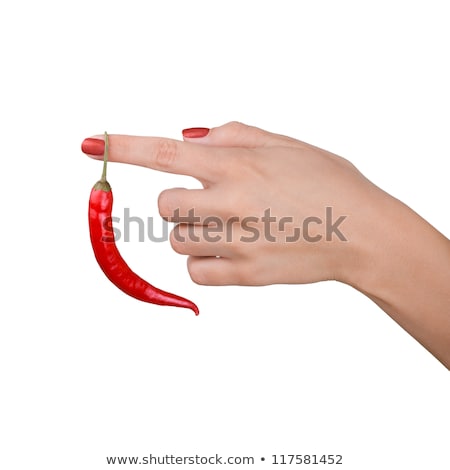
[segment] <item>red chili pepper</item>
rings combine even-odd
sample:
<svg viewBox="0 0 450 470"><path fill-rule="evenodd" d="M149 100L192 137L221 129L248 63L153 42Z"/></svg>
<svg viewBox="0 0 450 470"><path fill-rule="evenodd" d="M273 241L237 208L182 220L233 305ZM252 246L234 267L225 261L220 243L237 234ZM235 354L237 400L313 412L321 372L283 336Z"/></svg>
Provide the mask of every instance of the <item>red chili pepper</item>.
<svg viewBox="0 0 450 470"><path fill-rule="evenodd" d="M109 146L107 133L105 131L105 140L104 161L102 177L94 186L90 194L89 207L89 223L91 243L98 263L109 280L125 293L139 300L155 304L191 308L197 316L199 311L197 306L192 302L179 296L160 290L147 282L132 271L122 257L116 245L111 223L111 218L113 199L111 188L106 179L106 170Z"/></svg>

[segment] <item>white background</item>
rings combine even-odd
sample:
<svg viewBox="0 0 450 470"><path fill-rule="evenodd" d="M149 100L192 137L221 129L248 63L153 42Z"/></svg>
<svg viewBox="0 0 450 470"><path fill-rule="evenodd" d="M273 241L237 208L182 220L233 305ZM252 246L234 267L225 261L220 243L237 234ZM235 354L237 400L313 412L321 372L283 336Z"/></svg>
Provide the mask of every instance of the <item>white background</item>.
<svg viewBox="0 0 450 470"><path fill-rule="evenodd" d="M1 196L0 469L106 469L106 456L193 455L255 456L259 468L269 468L272 454L343 454L344 469L449 469L448 436L450 385L448 371L374 304L355 290L337 283L256 288L196 286L189 278L183 257L173 252L168 243L120 243L120 249L131 266L153 284L197 301L202 312L197 318L188 310L155 307L126 297L106 280L94 260L88 236L87 203L90 189L101 173L101 164L80 153L83 138L104 132L181 138L181 129L196 126L213 127L234 119L303 140L348 158L374 182L408 204L446 235L450 234L448 169L449 147L450 72L448 66L450 32L447 2L253 1L75 1L3 2L0 8L1 73L0 78ZM115 214L121 216L125 206L140 217L157 216L157 196L163 189L176 186L199 187L193 178L111 163L108 176L115 193Z"/></svg>

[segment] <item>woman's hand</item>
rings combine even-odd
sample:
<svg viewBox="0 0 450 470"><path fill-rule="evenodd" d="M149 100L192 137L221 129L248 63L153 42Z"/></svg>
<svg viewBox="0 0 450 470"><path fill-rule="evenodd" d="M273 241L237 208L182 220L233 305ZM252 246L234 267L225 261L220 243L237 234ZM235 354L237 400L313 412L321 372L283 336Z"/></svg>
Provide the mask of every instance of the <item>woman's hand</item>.
<svg viewBox="0 0 450 470"><path fill-rule="evenodd" d="M370 218L367 213L376 198L386 196L366 179L347 161L333 154L291 138L274 134L238 123L231 123L210 130L205 137L189 138L191 134L198 135L198 130L185 130L185 143L167 139L120 136L110 136L110 160L138 164L159 170L190 175L200 180L204 188L191 190L179 188L164 190L159 197L159 209L162 216L178 224L171 234L170 242L178 253L189 255L188 268L192 279L197 283L211 285L258 285L278 283L306 283L331 279L348 280L352 257L362 259L366 235L361 220Z"/></svg>
<svg viewBox="0 0 450 470"><path fill-rule="evenodd" d="M159 209L162 216L178 224L171 234L171 244L177 252L188 255L188 268L193 281L206 285L262 285L278 283L307 283L332 279L347 283L364 292L448 366L450 362L450 242L409 208L374 185L345 159L297 140L238 123L230 123L213 129L190 129L183 131L185 142L153 137L110 136L110 160L140 165L163 171L193 176L202 183L203 189L171 189L163 191L159 198ZM84 145L85 153L95 154L95 141ZM97 142L99 156L103 153L102 144Z"/></svg>

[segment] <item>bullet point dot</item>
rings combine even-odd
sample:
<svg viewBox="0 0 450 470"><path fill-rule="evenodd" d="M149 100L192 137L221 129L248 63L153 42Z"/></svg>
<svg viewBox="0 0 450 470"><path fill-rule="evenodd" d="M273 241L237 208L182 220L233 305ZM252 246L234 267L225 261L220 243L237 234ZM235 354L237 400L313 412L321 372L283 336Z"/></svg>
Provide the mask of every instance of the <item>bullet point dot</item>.
<svg viewBox="0 0 450 470"><path fill-rule="evenodd" d="M263 457L262 456L261 461L265 461L265 458Z"/></svg>

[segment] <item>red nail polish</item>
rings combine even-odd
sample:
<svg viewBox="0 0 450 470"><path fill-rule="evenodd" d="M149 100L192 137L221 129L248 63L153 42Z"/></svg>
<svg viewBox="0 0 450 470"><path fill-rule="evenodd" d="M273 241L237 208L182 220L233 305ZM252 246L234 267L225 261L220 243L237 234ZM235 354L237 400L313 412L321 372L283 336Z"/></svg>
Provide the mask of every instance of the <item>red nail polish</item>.
<svg viewBox="0 0 450 470"><path fill-rule="evenodd" d="M104 153L104 149L105 145L104 140L92 138L87 138L82 142L81 149L85 154L96 155L103 155Z"/></svg>
<svg viewBox="0 0 450 470"><path fill-rule="evenodd" d="M188 138L199 138L204 137L209 133L210 129L208 128L203 128L199 127L197 128L193 128L185 129L182 131L183 137Z"/></svg>

